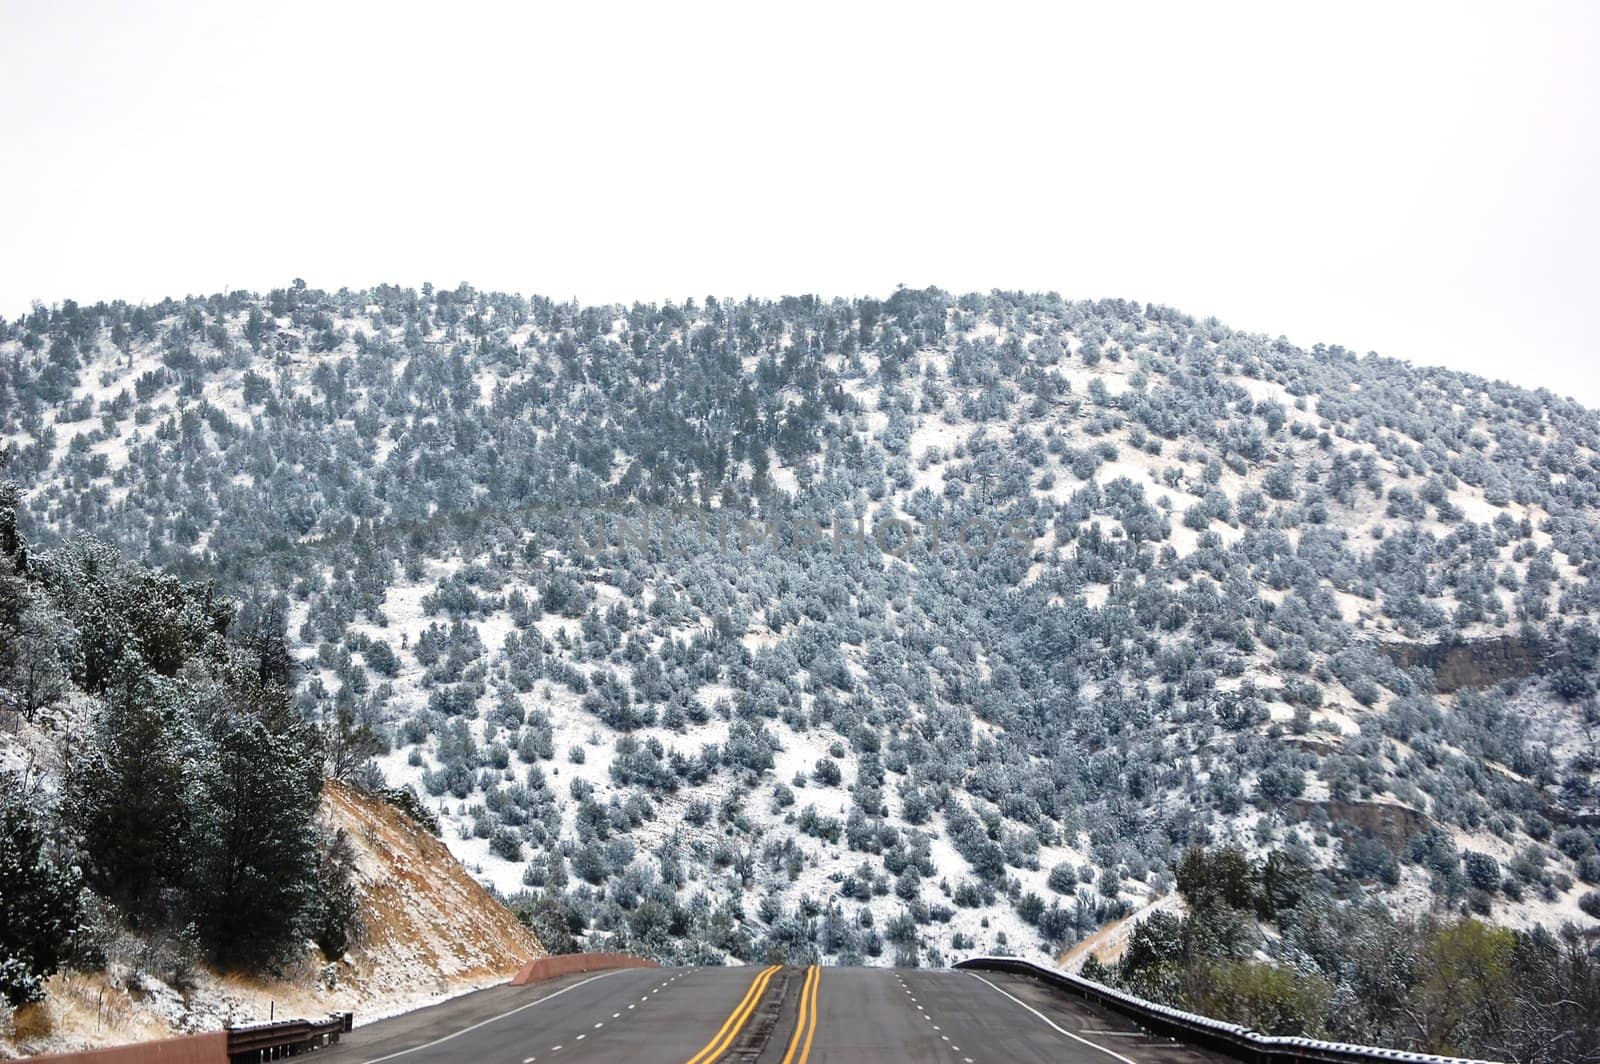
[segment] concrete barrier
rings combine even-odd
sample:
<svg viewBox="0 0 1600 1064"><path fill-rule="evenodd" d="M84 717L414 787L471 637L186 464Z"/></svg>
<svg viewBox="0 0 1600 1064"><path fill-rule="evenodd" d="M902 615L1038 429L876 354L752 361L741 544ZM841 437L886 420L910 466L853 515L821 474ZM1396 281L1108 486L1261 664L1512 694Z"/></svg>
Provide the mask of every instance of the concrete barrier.
<svg viewBox="0 0 1600 1064"><path fill-rule="evenodd" d="M659 967L657 962L627 955L608 953L577 953L542 957L528 962L511 981L511 985L524 985L574 973L620 968Z"/></svg>
<svg viewBox="0 0 1600 1064"><path fill-rule="evenodd" d="M228 1064L228 1036L224 1030L209 1033L68 1053L31 1057L29 1061L48 1062L55 1064Z"/></svg>

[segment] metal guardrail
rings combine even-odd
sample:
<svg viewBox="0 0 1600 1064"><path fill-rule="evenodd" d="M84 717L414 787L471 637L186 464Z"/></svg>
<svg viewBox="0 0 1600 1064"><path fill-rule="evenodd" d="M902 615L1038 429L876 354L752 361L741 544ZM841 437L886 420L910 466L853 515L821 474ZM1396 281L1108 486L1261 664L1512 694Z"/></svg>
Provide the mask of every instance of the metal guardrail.
<svg viewBox="0 0 1600 1064"><path fill-rule="evenodd" d="M326 1020L316 1021L302 1019L227 1028L227 1051L230 1064L254 1064L304 1054L337 1043L341 1034L350 1032L353 1028L353 1012L331 1013Z"/></svg>
<svg viewBox="0 0 1600 1064"><path fill-rule="evenodd" d="M1329 1042L1306 1038L1265 1035L1252 1029L1161 1005L1073 974L1010 957L973 957L953 965L956 969L1000 971L1026 975L1125 1016L1152 1033L1211 1049L1251 1064L1471 1064L1499 1064L1388 1049Z"/></svg>

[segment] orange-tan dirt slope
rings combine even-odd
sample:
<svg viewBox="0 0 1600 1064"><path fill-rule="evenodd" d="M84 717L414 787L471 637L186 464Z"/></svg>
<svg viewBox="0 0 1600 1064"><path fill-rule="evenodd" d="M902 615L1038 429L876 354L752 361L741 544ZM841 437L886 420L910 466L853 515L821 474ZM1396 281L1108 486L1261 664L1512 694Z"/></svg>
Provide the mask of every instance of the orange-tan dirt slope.
<svg viewBox="0 0 1600 1064"><path fill-rule="evenodd" d="M63 972L50 979L46 1001L20 1010L0 1030L0 1058L111 1045L276 1018L319 1016L335 1010L353 1010L359 1024L511 978L525 962L544 953L536 937L466 871L441 842L391 804L331 780L324 789L321 815L327 824L345 830L354 848L361 928L345 957L327 960L313 945L276 980L183 967L181 975L163 960L159 942L119 949L103 972Z"/></svg>

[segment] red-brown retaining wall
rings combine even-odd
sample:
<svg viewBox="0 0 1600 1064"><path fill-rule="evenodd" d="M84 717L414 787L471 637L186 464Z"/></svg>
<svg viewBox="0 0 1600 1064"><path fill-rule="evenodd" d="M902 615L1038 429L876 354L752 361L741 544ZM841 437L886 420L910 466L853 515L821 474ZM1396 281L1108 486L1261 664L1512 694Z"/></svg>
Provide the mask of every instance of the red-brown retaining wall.
<svg viewBox="0 0 1600 1064"><path fill-rule="evenodd" d="M548 956L527 962L511 981L511 985L524 985L568 974L618 968L659 967L656 961L620 954L596 953L579 953Z"/></svg>
<svg viewBox="0 0 1600 1064"><path fill-rule="evenodd" d="M31 1061L59 1064L227 1064L228 1059L226 1031L208 1033L85 1051L26 1058Z"/></svg>

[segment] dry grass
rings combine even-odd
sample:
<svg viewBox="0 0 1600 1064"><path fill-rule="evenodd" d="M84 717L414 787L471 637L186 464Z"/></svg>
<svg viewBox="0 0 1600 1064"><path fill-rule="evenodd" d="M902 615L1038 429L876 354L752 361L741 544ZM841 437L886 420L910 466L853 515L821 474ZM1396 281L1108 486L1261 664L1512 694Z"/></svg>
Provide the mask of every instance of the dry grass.
<svg viewBox="0 0 1600 1064"><path fill-rule="evenodd" d="M12 1035L16 1040L25 1042L32 1041L48 1036L55 1028L54 1019L49 1006L42 1002L22 1006L14 1011L11 1020Z"/></svg>
<svg viewBox="0 0 1600 1064"><path fill-rule="evenodd" d="M137 997L106 972L66 972L59 973L46 982L46 1000L15 1010L5 1031L0 1032L0 1050L25 1054L78 1049L164 1037L174 1032L166 1022L141 1007Z"/></svg>

